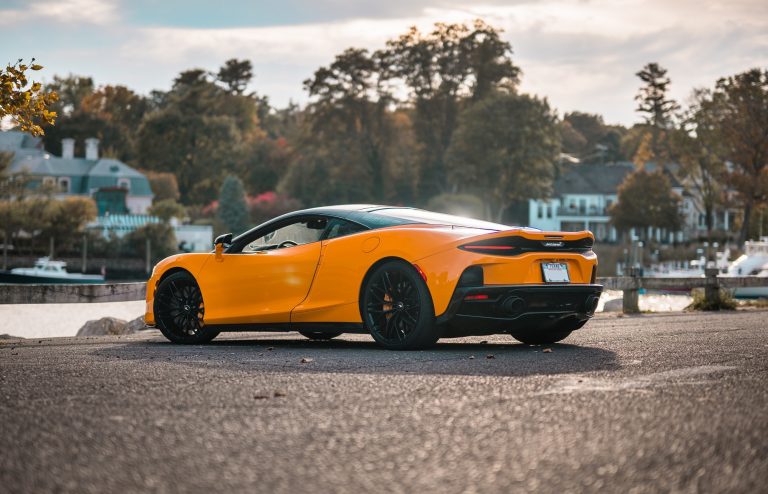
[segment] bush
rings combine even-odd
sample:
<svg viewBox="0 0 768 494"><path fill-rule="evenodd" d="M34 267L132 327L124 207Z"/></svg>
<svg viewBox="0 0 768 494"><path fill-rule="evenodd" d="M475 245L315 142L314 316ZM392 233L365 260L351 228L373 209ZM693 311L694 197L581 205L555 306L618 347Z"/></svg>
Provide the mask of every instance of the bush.
<svg viewBox="0 0 768 494"><path fill-rule="evenodd" d="M737 305L735 300L730 292L724 289L720 289L718 299L715 301L707 301L705 297L705 290L702 288L692 290L693 302L685 309L688 310L715 311L724 310L735 310Z"/></svg>

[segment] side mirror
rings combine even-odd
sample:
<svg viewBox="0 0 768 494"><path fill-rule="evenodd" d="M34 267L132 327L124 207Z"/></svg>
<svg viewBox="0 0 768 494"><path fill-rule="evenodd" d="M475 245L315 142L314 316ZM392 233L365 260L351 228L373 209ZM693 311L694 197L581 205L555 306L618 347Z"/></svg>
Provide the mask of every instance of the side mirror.
<svg viewBox="0 0 768 494"><path fill-rule="evenodd" d="M214 245L218 245L223 244L226 246L230 245L232 242L233 237L232 233L227 233L225 234L219 235L214 241Z"/></svg>
<svg viewBox="0 0 768 494"><path fill-rule="evenodd" d="M232 242L232 233L229 233L218 236L214 242L214 247L215 257L217 261L223 260L222 254L225 246L229 246Z"/></svg>

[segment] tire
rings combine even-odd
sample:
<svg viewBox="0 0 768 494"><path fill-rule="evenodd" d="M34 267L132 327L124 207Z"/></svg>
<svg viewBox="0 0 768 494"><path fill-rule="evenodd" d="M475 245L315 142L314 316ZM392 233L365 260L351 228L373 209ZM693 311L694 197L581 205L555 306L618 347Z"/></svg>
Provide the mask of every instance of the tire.
<svg viewBox="0 0 768 494"><path fill-rule="evenodd" d="M571 333L571 331L557 331L555 332L527 333L512 333L512 337L525 344L533 345L550 344L558 342L568 337Z"/></svg>
<svg viewBox="0 0 768 494"><path fill-rule="evenodd" d="M157 327L167 339L174 343L185 344L200 344L207 343L214 339L220 332L204 328L204 306L201 291L195 280L188 272L178 272L170 275L159 283L155 295L153 308Z"/></svg>
<svg viewBox="0 0 768 494"><path fill-rule="evenodd" d="M304 331L299 331L300 334L311 340L325 341L330 340L342 334L342 332L318 331L313 331L308 330Z"/></svg>
<svg viewBox="0 0 768 494"><path fill-rule="evenodd" d="M394 260L386 262L367 275L360 297L360 311L364 325L378 343L385 348L395 350L412 350L430 347L439 339L440 333L436 325L432 300L427 285L416 270L406 262Z"/></svg>

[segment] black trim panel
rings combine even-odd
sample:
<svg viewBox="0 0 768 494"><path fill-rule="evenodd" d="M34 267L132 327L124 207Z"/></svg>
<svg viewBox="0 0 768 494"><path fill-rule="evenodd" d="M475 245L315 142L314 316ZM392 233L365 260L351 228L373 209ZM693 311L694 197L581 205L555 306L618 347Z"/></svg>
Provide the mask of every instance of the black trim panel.
<svg viewBox="0 0 768 494"><path fill-rule="evenodd" d="M307 330L320 331L368 334L368 331L364 330L362 323L265 323L233 324L205 325L206 329L224 332L286 332Z"/></svg>

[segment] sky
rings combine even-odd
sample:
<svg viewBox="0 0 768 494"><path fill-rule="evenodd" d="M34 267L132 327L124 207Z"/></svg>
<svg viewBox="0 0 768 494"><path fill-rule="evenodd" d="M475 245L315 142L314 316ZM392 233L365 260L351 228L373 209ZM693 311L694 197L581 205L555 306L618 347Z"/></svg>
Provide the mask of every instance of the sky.
<svg viewBox="0 0 768 494"><path fill-rule="evenodd" d="M768 68L768 0L506 0L381 0L374 2L347 0L0 0L0 64L33 57L46 68L38 74L44 82L59 74L91 75L97 85L123 84L144 95L153 89L168 90L178 72L194 67L215 71L229 58L250 59L257 74L249 89L268 96L274 106L281 107L293 101L303 105L309 99L301 84L319 67L331 63L335 55L352 46L375 50L414 25L425 31L435 22L462 22L480 18L504 31L502 37L512 44L514 63L523 69L521 91L545 97L558 112L582 111L604 115L606 123L630 125L640 120L633 100L640 83L635 74L648 62L657 62L669 70L671 96L684 103L694 87L712 87L717 79L756 67Z"/></svg>

